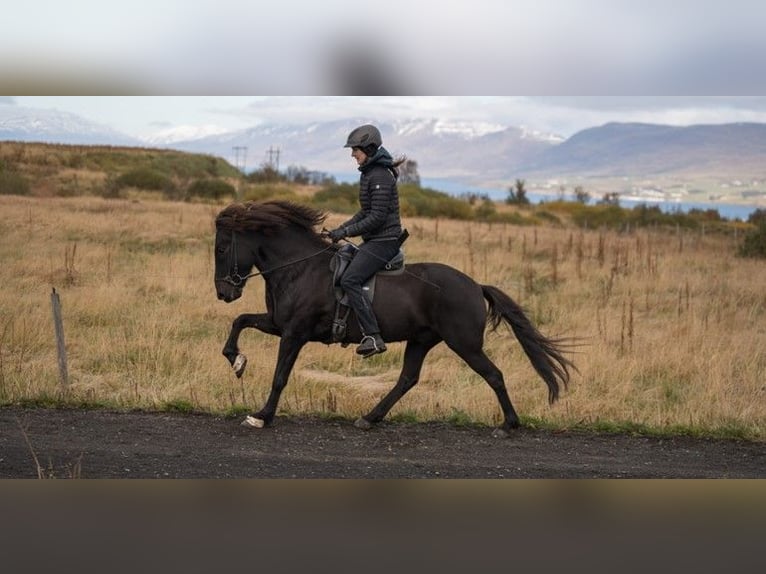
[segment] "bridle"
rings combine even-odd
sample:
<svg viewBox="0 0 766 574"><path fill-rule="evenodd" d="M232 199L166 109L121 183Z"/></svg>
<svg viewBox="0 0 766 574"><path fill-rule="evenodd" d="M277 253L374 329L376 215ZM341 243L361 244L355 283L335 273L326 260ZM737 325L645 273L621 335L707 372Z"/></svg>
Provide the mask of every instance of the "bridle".
<svg viewBox="0 0 766 574"><path fill-rule="evenodd" d="M254 277L263 276L314 258L332 249L334 245L329 245L323 249L312 254L299 259L282 264L265 271L257 271L244 276L240 275L238 264L238 256L236 232L232 230L232 238L230 250L230 257L229 274L222 278L216 277L214 281L227 283L234 287L240 287L248 280Z"/></svg>

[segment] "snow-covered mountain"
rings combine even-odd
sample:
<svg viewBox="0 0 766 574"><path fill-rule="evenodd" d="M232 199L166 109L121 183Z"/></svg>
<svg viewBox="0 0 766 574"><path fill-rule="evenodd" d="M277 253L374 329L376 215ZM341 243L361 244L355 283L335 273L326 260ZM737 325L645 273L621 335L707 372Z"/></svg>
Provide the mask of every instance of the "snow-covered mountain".
<svg viewBox="0 0 766 574"><path fill-rule="evenodd" d="M12 105L0 105L0 141L32 141L68 144L161 147L219 156L238 166L244 161L248 171L277 160L282 168L293 165L332 174L356 174L356 166L348 150L343 149L348 134L355 127L369 121L360 118L295 125L264 124L238 131L226 131L216 126L179 126L161 130L149 137L139 140L77 115L60 111L28 108ZM560 142L561 138L524 129L483 122L456 121L430 118L383 123L378 123L384 137L384 145L396 156L405 156L418 162L420 175L425 179L456 179L479 185L483 182L513 177L520 166Z"/></svg>
<svg viewBox="0 0 766 574"><path fill-rule="evenodd" d="M143 141L149 145L160 146L170 146L177 142L191 141L200 139L211 136L217 136L225 134L228 130L219 126L211 125L196 126L185 125L181 126L176 126L164 129L144 138Z"/></svg>
<svg viewBox="0 0 766 574"><path fill-rule="evenodd" d="M511 127L495 124L427 118L414 120L378 123L384 138L384 144L394 156L405 155L416 162L422 179L447 181L461 186L503 188L519 177L539 181L572 176L581 178L673 176L684 181L713 177L741 180L762 180L766 156L766 124L731 124L719 126L691 126L684 128L638 124L611 124L581 131L568 139L537 131L530 127ZM5 105L0 102L0 140L29 141L86 145L161 147L220 156L236 166L252 170L269 162L277 162L281 169L293 165L342 177L357 177L356 166L344 144L351 130L370 119L354 118L297 125L263 124L242 130L226 132L215 126L183 126L160 131L150 138L140 141L108 127L70 113Z"/></svg>
<svg viewBox="0 0 766 574"><path fill-rule="evenodd" d="M86 145L107 145L126 146L141 145L140 141L104 125L89 120L75 114L54 110L21 107L13 105L0 105L0 141L29 141L51 143Z"/></svg>
<svg viewBox="0 0 766 574"><path fill-rule="evenodd" d="M435 119L377 123L383 135L385 147L395 156L404 155L418 162L420 175L425 178L458 179L476 182L498 178L511 177L515 169L562 140L558 138L512 127L484 123L452 122ZM366 120L352 119L294 126L266 124L239 131L184 141L174 141L171 147L188 151L210 153L224 157L233 162L235 155L247 147L247 168L252 169L275 159L275 150L279 151L280 166L296 165L329 173L355 173L355 165L348 150L343 149L348 133Z"/></svg>

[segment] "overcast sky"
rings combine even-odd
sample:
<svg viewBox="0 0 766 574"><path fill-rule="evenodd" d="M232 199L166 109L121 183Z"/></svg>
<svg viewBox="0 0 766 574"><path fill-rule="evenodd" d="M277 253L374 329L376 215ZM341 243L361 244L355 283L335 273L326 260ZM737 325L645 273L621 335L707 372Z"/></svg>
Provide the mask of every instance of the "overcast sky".
<svg viewBox="0 0 766 574"><path fill-rule="evenodd" d="M403 96L95 96L0 96L0 105L55 109L72 112L134 136L142 137L180 126L206 126L220 130L234 130L266 123L302 124L325 120L358 118L375 121L433 118L448 121L484 122L489 126L519 126L567 137L579 130L612 121L634 121L680 125L733 122L766 122L766 96Z"/></svg>
<svg viewBox="0 0 766 574"><path fill-rule="evenodd" d="M230 130L267 122L297 122L354 117L384 120L412 117L478 121L529 128L568 136L582 128L613 121L641 121L677 124L766 121L766 96L628 96L620 94L766 93L766 3L761 0L490 0L387 0L381 3L340 0L282 0L268 3L243 0L137 0L115 3L98 0L27 0L4 5L0 38L0 101L21 106L54 107L105 123L131 135L144 136L165 128L190 125ZM479 93L616 94L612 96L340 96L331 94L397 94L442 93L464 94L472 90ZM266 94L305 93L319 96L174 96L169 94L235 94L240 92ZM71 96L23 96L27 94L67 94Z"/></svg>
<svg viewBox="0 0 766 574"><path fill-rule="evenodd" d="M5 93L59 93L142 94L203 93L406 94L429 93L607 93L765 93L766 79L766 2L755 0L465 0L386 0L382 2L349 2L345 0L254 2L246 0L135 0L117 3L100 0L28 0L4 3L0 33L0 76Z"/></svg>

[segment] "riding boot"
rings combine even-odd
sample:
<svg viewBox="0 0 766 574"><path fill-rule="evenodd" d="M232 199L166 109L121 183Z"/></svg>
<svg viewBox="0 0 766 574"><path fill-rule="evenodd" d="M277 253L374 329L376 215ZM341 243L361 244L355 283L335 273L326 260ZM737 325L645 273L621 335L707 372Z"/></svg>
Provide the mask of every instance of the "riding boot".
<svg viewBox="0 0 766 574"><path fill-rule="evenodd" d="M365 336L356 351L356 353L366 358L372 357L372 356L386 352L387 348L379 332L374 334Z"/></svg>
<svg viewBox="0 0 766 574"><path fill-rule="evenodd" d="M356 352L366 358L386 351L386 347L381 335L381 331L369 297L363 290L363 284L395 256L399 247L397 242L385 241L387 242L369 242L362 245L340 281L342 287L348 298L349 306L354 310L361 330L364 335L361 343Z"/></svg>

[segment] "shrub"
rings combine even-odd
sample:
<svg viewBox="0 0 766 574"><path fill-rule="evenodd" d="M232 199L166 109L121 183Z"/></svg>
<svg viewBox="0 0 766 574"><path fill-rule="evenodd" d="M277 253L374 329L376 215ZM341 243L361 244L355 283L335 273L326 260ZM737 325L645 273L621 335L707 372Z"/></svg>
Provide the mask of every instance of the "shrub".
<svg viewBox="0 0 766 574"><path fill-rule="evenodd" d="M497 209L494 203L490 199L485 199L482 204L477 207L475 211L476 218L482 221L488 221L493 219L493 217L497 215Z"/></svg>
<svg viewBox="0 0 766 574"><path fill-rule="evenodd" d="M244 190L242 199L245 201L254 201L258 202L277 199L284 200L296 201L298 198L291 188L288 186L276 184L258 184L249 186Z"/></svg>
<svg viewBox="0 0 766 574"><path fill-rule="evenodd" d="M218 179L201 179L195 181L189 186L188 191L189 197L198 197L208 199L213 199L217 200L228 196L232 197L236 196L236 189L230 184L225 181Z"/></svg>
<svg viewBox="0 0 766 574"><path fill-rule="evenodd" d="M333 184L325 187L316 193L313 199L315 206L323 210L341 213L353 213L359 210L359 199L358 185L350 184Z"/></svg>
<svg viewBox="0 0 766 574"><path fill-rule="evenodd" d="M30 191L30 186L27 180L22 175L4 169L0 165L0 195L28 195Z"/></svg>
<svg viewBox="0 0 766 574"><path fill-rule="evenodd" d="M762 258L766 259L766 221L762 221L757 228L749 232L746 236L743 244L740 248L739 252L742 257L757 258Z"/></svg>
<svg viewBox="0 0 766 574"><path fill-rule="evenodd" d="M147 191L161 191L166 192L175 188L173 181L165 175L157 171L147 168L137 168L123 174L116 179L116 185L118 189L129 187Z"/></svg>
<svg viewBox="0 0 766 574"><path fill-rule="evenodd" d="M400 189L401 212L404 216L433 218L438 217L461 220L471 220L474 216L473 208L468 202L428 188L422 188L412 185L402 185Z"/></svg>
<svg viewBox="0 0 766 574"><path fill-rule="evenodd" d="M535 214L536 217L541 220L554 225L561 225L561 219L553 213L550 212L543 209L539 209Z"/></svg>
<svg viewBox="0 0 766 574"><path fill-rule="evenodd" d="M249 183L258 184L269 183L271 184L286 181L286 177L284 176L272 166L268 165L264 165L259 169L254 171L245 177Z"/></svg>
<svg viewBox="0 0 766 574"><path fill-rule="evenodd" d="M766 222L766 209L759 208L749 215L748 222L755 225L759 225Z"/></svg>

